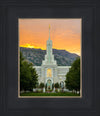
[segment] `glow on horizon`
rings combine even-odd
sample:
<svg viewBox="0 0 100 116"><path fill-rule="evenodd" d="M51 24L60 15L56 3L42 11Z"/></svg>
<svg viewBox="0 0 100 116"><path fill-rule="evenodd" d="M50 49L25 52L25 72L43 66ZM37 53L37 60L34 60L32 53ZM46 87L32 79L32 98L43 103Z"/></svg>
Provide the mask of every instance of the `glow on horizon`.
<svg viewBox="0 0 100 116"><path fill-rule="evenodd" d="M20 45L20 47L29 48L33 48L45 50L45 49L38 47L28 44L24 45Z"/></svg>
<svg viewBox="0 0 100 116"><path fill-rule="evenodd" d="M27 45L20 45L20 47L28 48L32 48L39 49L46 50L46 49L38 47L32 46L29 44L25 44ZM76 50L75 54L79 55L80 57L80 52L79 54ZM64 49L56 49L59 50L66 50ZM73 52L70 52L70 53L74 53ZM67 49L68 53L69 51ZM57 48L52 48L55 49Z"/></svg>
<svg viewBox="0 0 100 116"><path fill-rule="evenodd" d="M81 19L19 19L19 45L20 47L33 48L39 49L46 50L46 41L48 40L49 34L49 24L50 26L50 37L53 42L53 49L66 50L66 51L80 55L81 43Z"/></svg>

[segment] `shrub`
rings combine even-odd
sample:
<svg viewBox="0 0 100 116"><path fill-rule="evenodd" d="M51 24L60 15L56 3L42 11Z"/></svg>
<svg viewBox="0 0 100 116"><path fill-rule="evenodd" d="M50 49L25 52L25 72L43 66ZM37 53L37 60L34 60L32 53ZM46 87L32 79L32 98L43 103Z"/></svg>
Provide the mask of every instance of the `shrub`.
<svg viewBox="0 0 100 116"><path fill-rule="evenodd" d="M40 88L43 88L44 87L44 83L40 83Z"/></svg>
<svg viewBox="0 0 100 116"><path fill-rule="evenodd" d="M55 83L55 88L59 88L59 83L57 83L59 82Z"/></svg>

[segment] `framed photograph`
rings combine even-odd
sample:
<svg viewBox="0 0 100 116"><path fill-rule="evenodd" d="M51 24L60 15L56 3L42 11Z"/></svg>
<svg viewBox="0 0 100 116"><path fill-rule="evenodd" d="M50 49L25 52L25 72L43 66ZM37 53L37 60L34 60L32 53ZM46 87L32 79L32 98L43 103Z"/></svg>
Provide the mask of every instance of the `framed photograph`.
<svg viewBox="0 0 100 116"><path fill-rule="evenodd" d="M100 116L100 86L99 82L100 82L99 66L100 58L99 51L100 47L99 43L100 33L99 35L100 17L99 13L100 11L100 6L99 2L92 0L84 1L86 0L76 1L38 1L32 0L34 1L11 1L8 0L4 1L0 1L0 42L1 50L0 54L1 58L0 85L0 116L8 116L6 115L14 116L27 116L31 115L38 116L44 115L53 116L66 116L64 115L73 116Z"/></svg>
<svg viewBox="0 0 100 116"><path fill-rule="evenodd" d="M18 19L18 23L19 29L18 27L19 35L19 57L19 75L20 73L18 82L19 88L19 97L24 98L28 97L37 98L35 97L41 98L45 97L54 98L54 97L59 98L63 97L64 98L69 97L73 98L82 97L82 80L81 69L82 65L81 60L81 40L82 19L80 18L70 18L72 19L66 18L67 19L62 18L58 18L54 19L55 18L49 19L51 18L40 19L32 18L30 19L20 18Z"/></svg>

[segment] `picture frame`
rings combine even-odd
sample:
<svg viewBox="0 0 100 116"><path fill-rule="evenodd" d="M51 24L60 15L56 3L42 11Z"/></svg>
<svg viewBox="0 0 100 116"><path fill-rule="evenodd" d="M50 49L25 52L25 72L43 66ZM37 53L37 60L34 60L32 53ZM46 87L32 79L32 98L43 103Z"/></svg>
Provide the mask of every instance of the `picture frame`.
<svg viewBox="0 0 100 116"><path fill-rule="evenodd" d="M0 31L0 37L1 35L0 43L1 49L1 68L0 75L1 73L0 80L0 112L1 116L5 116L8 115L13 116L13 115L17 116L21 116L36 115L36 116L45 115L52 116L50 115L56 116L54 115L62 116L66 115L71 116L99 116L100 114L99 107L100 109L100 98L99 100L100 94L100 86L99 82L100 78L99 69L99 62L100 57L99 52L100 45L99 44L99 26L100 22L99 21L100 17L99 13L100 9L100 3L93 0L89 1L82 0L80 1L56 1L52 2L48 1L34 1L16 1L18 2L11 1L7 0L9 1L0 1L0 22L1 26ZM82 98L24 98L18 98L18 43L18 18L31 18L82 18Z"/></svg>

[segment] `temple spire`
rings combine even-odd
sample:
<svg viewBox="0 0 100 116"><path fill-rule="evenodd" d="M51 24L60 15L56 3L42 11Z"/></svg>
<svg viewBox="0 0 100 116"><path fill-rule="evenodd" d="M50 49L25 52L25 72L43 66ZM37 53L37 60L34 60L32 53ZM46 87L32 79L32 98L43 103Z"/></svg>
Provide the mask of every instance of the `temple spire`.
<svg viewBox="0 0 100 116"><path fill-rule="evenodd" d="M55 60L54 59L54 55L52 53L52 40L50 38L50 24L49 27L49 37L47 41L46 52L45 59L42 63L42 65L51 65L52 64L57 65Z"/></svg>
<svg viewBox="0 0 100 116"><path fill-rule="evenodd" d="M49 41L50 39L50 23L49 25Z"/></svg>

